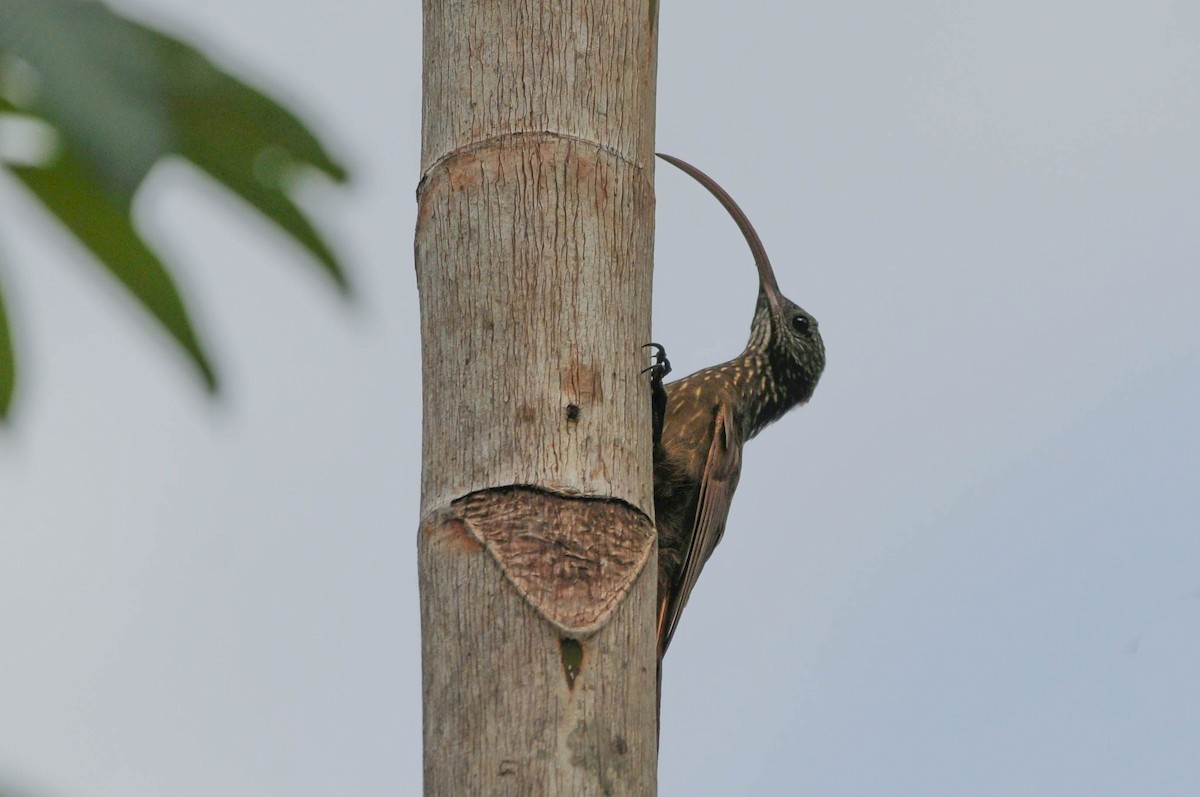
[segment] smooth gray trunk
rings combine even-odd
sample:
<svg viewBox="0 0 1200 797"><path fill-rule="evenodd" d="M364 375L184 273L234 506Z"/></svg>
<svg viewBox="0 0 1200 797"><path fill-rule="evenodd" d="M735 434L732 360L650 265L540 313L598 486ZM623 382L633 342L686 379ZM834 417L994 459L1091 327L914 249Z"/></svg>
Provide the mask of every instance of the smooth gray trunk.
<svg viewBox="0 0 1200 797"><path fill-rule="evenodd" d="M653 234L653 125L656 57L656 4L640 0L597 3L520 0L425 0L423 142L416 253L422 320L424 431L419 571L421 592L426 796L472 795L654 795L656 760L654 611L656 598L649 399L641 345L649 340Z"/></svg>

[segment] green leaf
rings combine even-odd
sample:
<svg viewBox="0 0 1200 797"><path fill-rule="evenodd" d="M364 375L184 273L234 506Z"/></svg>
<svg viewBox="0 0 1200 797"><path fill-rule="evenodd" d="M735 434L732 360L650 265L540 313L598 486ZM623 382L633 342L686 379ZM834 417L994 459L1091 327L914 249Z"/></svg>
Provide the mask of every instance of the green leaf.
<svg viewBox="0 0 1200 797"><path fill-rule="evenodd" d="M348 179L345 170L331 159L317 139L292 115L264 95L214 68L207 59L190 47L147 31L147 35L155 35L167 66L168 99L177 136L178 153L187 158L263 213L313 254L343 292L349 289L345 274L327 243L288 196L298 174L306 168L315 169L340 183Z"/></svg>
<svg viewBox="0 0 1200 797"><path fill-rule="evenodd" d="M192 325L185 305L169 273L133 228L127 210L118 199L102 189L83 165L70 152L64 152L56 163L47 168L7 165L8 170L29 188L72 232L168 331L190 356L209 390L215 392L217 385L215 373Z"/></svg>
<svg viewBox="0 0 1200 797"><path fill-rule="evenodd" d="M27 106L16 98L13 103L53 123L113 193L129 201L152 166L173 148L173 133L157 71L159 67L152 53L146 52L138 29L122 20L100 3L75 0L0 0L0 49L18 57L37 74L36 90Z"/></svg>
<svg viewBox="0 0 1200 797"><path fill-rule="evenodd" d="M2 286L0 286L0 421L6 419L9 411L16 384L15 350L12 343L3 294Z"/></svg>
<svg viewBox="0 0 1200 797"><path fill-rule="evenodd" d="M119 16L102 3L91 0L0 0L0 114L22 114L48 123L58 134L57 160L45 167L0 163L30 189L80 239L189 354L211 391L217 385L213 369L190 321L186 306L166 268L136 233L131 216L132 198L153 166L170 155L183 156L255 208L311 253L343 293L348 293L346 274L328 244L293 199L298 174L315 171L341 183L348 175L296 115L215 65L197 49L162 33ZM0 382L0 416L8 405L13 369L9 353ZM11 346L4 326L0 346Z"/></svg>
<svg viewBox="0 0 1200 797"><path fill-rule="evenodd" d="M314 135L294 115L263 94L221 70L195 48L159 32L116 15L101 3L76 0L0 0L0 48L18 56L38 74L43 85L26 108L53 124L111 192L127 204L151 167L169 153L188 159L252 205L308 250L344 292L347 288L345 273L329 246L289 196L296 172L312 168L341 183L347 179L346 170L332 159Z"/></svg>
<svg viewBox="0 0 1200 797"><path fill-rule="evenodd" d="M15 349L13 345L3 292L3 288L0 284L0 422L7 419L16 387L17 373ZM12 108L0 95L0 119L4 112Z"/></svg>

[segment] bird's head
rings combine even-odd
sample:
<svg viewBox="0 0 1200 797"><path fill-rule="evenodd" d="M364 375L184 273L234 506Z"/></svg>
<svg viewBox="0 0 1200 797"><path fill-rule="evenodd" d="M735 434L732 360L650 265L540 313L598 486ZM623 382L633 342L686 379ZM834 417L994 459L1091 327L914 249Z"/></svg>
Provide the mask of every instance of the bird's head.
<svg viewBox="0 0 1200 797"><path fill-rule="evenodd" d="M825 367L825 348L817 320L800 306L778 293L777 288L761 284L748 347L765 356L770 364L773 378L779 382L778 387L789 395L792 405L805 402L810 398Z"/></svg>
<svg viewBox="0 0 1200 797"><path fill-rule="evenodd" d="M731 196L710 177L694 166L677 158L659 153L659 157L681 169L713 194L736 222L753 254L760 279L759 293L747 349L765 356L770 366L776 388L787 395L783 397L786 408L807 401L811 396L825 366L825 349L816 318L781 294L772 266L764 246L748 218Z"/></svg>

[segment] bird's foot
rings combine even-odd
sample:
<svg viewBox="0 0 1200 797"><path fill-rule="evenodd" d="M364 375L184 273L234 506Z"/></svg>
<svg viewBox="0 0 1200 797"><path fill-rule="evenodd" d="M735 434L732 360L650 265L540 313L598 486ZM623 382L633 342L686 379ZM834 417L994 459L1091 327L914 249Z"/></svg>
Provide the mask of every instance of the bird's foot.
<svg viewBox="0 0 1200 797"><path fill-rule="evenodd" d="M656 382L660 384L663 378L670 373L672 369L669 360L666 356L664 347L656 343L644 344L642 348L653 348L655 361L653 364L642 370L642 373L651 372L652 385Z"/></svg>
<svg viewBox="0 0 1200 797"><path fill-rule="evenodd" d="M663 383L663 378L671 372L671 366L669 360L666 356L664 347L655 343L644 344L643 348L654 348L654 362L642 371L642 373L650 372L652 397L653 433L653 441L656 448L660 444L667 403L667 396Z"/></svg>

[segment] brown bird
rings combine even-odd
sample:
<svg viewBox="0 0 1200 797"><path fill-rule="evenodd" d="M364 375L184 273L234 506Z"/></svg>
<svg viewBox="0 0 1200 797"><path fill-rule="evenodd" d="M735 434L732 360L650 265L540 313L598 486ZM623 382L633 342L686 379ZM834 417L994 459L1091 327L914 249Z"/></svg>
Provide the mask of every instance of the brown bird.
<svg viewBox="0 0 1200 797"><path fill-rule="evenodd" d="M825 350L816 319L780 293L771 264L759 237L740 207L720 186L694 166L669 155L658 155L694 178L719 200L741 229L757 264L760 286L748 344L740 356L663 386L661 379L671 368L660 347L650 371L655 395L654 493L659 550L657 633L660 681L662 660L702 568L722 538L734 491L739 481L744 443L796 406L808 402L825 367Z"/></svg>

